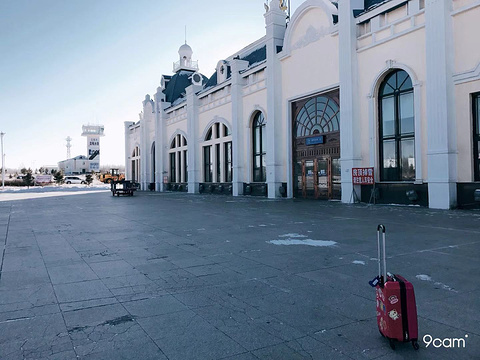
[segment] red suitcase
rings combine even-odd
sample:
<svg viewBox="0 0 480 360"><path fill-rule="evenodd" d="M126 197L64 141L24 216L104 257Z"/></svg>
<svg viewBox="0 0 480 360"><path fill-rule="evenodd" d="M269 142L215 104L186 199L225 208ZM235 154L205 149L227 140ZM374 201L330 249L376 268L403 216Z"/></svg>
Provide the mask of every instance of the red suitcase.
<svg viewBox="0 0 480 360"><path fill-rule="evenodd" d="M413 285L400 275L394 275L386 272L385 235L385 226L378 224L377 231L379 271L378 283L376 286L376 307L377 323L381 334L389 340L391 348L395 350L395 341L407 342L411 341L414 348L418 351L418 329L416 305ZM381 255L380 246L380 232L382 232L383 244L383 250ZM382 272L382 262L383 264L383 275Z"/></svg>

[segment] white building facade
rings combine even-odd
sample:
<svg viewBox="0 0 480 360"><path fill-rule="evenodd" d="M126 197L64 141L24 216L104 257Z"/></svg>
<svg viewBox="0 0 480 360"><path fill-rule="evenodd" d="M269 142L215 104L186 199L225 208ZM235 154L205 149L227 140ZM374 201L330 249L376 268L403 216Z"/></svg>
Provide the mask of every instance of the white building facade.
<svg viewBox="0 0 480 360"><path fill-rule="evenodd" d="M90 169L90 161L85 155L80 155L73 158L65 160L58 162L58 169L66 175L85 174L90 172L89 167Z"/></svg>
<svg viewBox="0 0 480 360"><path fill-rule="evenodd" d="M140 183L142 189L216 193L294 198L338 199L347 203L356 198L379 203L412 203L443 209L474 204L474 190L480 188L480 47L475 35L480 29L480 0L341 0L333 3L327 0L308 0L299 6L287 24L286 13L280 9L280 1L273 0L265 9L266 35L229 57L218 61L216 72L209 78L199 73L197 63L192 60L192 49L186 44L179 49L180 60L174 64L174 76L164 75L154 97L146 96L139 122L125 122L126 178ZM352 179L358 168L373 169L374 184L354 185Z"/></svg>

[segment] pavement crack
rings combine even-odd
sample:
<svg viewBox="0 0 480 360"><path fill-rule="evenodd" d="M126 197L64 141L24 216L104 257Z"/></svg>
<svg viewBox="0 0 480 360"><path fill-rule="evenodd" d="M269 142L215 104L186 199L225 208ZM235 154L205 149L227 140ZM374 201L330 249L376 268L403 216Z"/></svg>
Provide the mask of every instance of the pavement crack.
<svg viewBox="0 0 480 360"><path fill-rule="evenodd" d="M10 223L12 210L12 206L10 206L10 213L8 217L6 230L4 243L3 246L2 256L0 264L0 279L1 281L3 267L6 250L8 236L10 227Z"/></svg>
<svg viewBox="0 0 480 360"><path fill-rule="evenodd" d="M126 315L124 316L115 318L115 319L110 320L103 322L105 323L99 324L102 325L115 326L124 323L135 321L135 319L130 315Z"/></svg>

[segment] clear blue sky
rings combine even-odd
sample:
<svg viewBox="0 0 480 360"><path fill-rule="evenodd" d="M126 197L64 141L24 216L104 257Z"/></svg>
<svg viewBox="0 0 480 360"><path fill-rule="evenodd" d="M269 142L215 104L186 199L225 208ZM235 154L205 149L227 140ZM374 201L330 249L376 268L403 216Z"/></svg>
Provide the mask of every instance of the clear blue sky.
<svg viewBox="0 0 480 360"><path fill-rule="evenodd" d="M137 121L144 97L155 92L162 74L171 74L173 62L178 60L178 48L184 41L184 26L187 25L187 41L194 51L193 59L199 61L200 71L210 78L218 61L229 56L265 34L263 0L210 0L206 1L124 0L17 0L0 2L0 131L5 132L4 147L7 168L30 167L34 169L46 165L53 165L66 158L66 136L73 137L71 156L86 155L86 138L80 137L82 125L88 123L105 125L105 137L101 138L101 165L124 165L124 121ZM302 1L292 1L292 9Z"/></svg>

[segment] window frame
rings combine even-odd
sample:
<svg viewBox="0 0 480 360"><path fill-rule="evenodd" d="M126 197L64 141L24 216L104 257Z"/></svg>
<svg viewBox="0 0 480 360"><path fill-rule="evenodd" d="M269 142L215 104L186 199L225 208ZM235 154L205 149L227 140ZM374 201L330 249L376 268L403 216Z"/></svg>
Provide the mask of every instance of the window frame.
<svg viewBox="0 0 480 360"><path fill-rule="evenodd" d="M212 145L206 145L208 146L203 146L203 157L204 163L203 161L204 173L204 181L205 183L209 183L213 182L213 171L212 150ZM208 155L207 157L207 153L208 151Z"/></svg>
<svg viewBox="0 0 480 360"><path fill-rule="evenodd" d="M261 111L258 111L254 116L252 123L252 178L253 182L266 182L266 167L262 166L266 159L265 139L266 133L266 124L265 117ZM258 148L257 147L257 136L259 137ZM259 166L257 166L257 158ZM257 128L258 129L258 136L257 133Z"/></svg>
<svg viewBox="0 0 480 360"><path fill-rule="evenodd" d="M170 152L169 156L170 158L170 182L172 183L176 183L176 152Z"/></svg>
<svg viewBox="0 0 480 360"><path fill-rule="evenodd" d="M170 164L169 165L170 176L169 177L171 183L182 183L182 181L187 182L188 177L186 165L184 164L185 160L183 157L183 154L188 148L186 137L183 133L176 133L173 137L172 141L170 142L169 157Z"/></svg>
<svg viewBox="0 0 480 360"><path fill-rule="evenodd" d="M475 92L477 93L472 93L472 134L473 148L472 146L473 154L473 167L474 165L473 177L474 181L480 181L480 161L479 157L480 127L480 92Z"/></svg>
<svg viewBox="0 0 480 360"><path fill-rule="evenodd" d="M379 161L379 178L381 182L414 182L416 177L415 175L416 171L415 142L415 97L412 79L408 73L402 69L396 69L386 75L380 85L378 92L378 139ZM412 102L413 128L411 132L402 134L400 129L401 125L401 95L412 94ZM414 161L413 176L410 178L403 179L402 149L401 148L402 142L413 141L413 153ZM393 126L394 130L392 135L383 135L384 125L384 117L383 100L392 96L394 100L393 117ZM393 177L387 177L385 173L384 160L384 144L389 142L394 142L396 167ZM396 83L396 89L390 94L385 94L384 90L390 80L393 76L397 76ZM401 84L397 84L398 74L403 72L407 75ZM400 90L400 87L409 79L412 87Z"/></svg>
<svg viewBox="0 0 480 360"><path fill-rule="evenodd" d="M224 122L219 122L217 121L209 126L204 139L203 143L201 143L202 149L202 166L204 182L212 183L233 182L226 180L226 164L225 159L227 156L225 152L227 148L225 144L233 141L230 129ZM206 157L206 147L210 147L210 158L208 163Z"/></svg>
<svg viewBox="0 0 480 360"><path fill-rule="evenodd" d="M232 182L233 178L233 163L232 142L230 141L224 143L224 155L225 153L224 162L225 162L224 167L224 176L225 182Z"/></svg>

